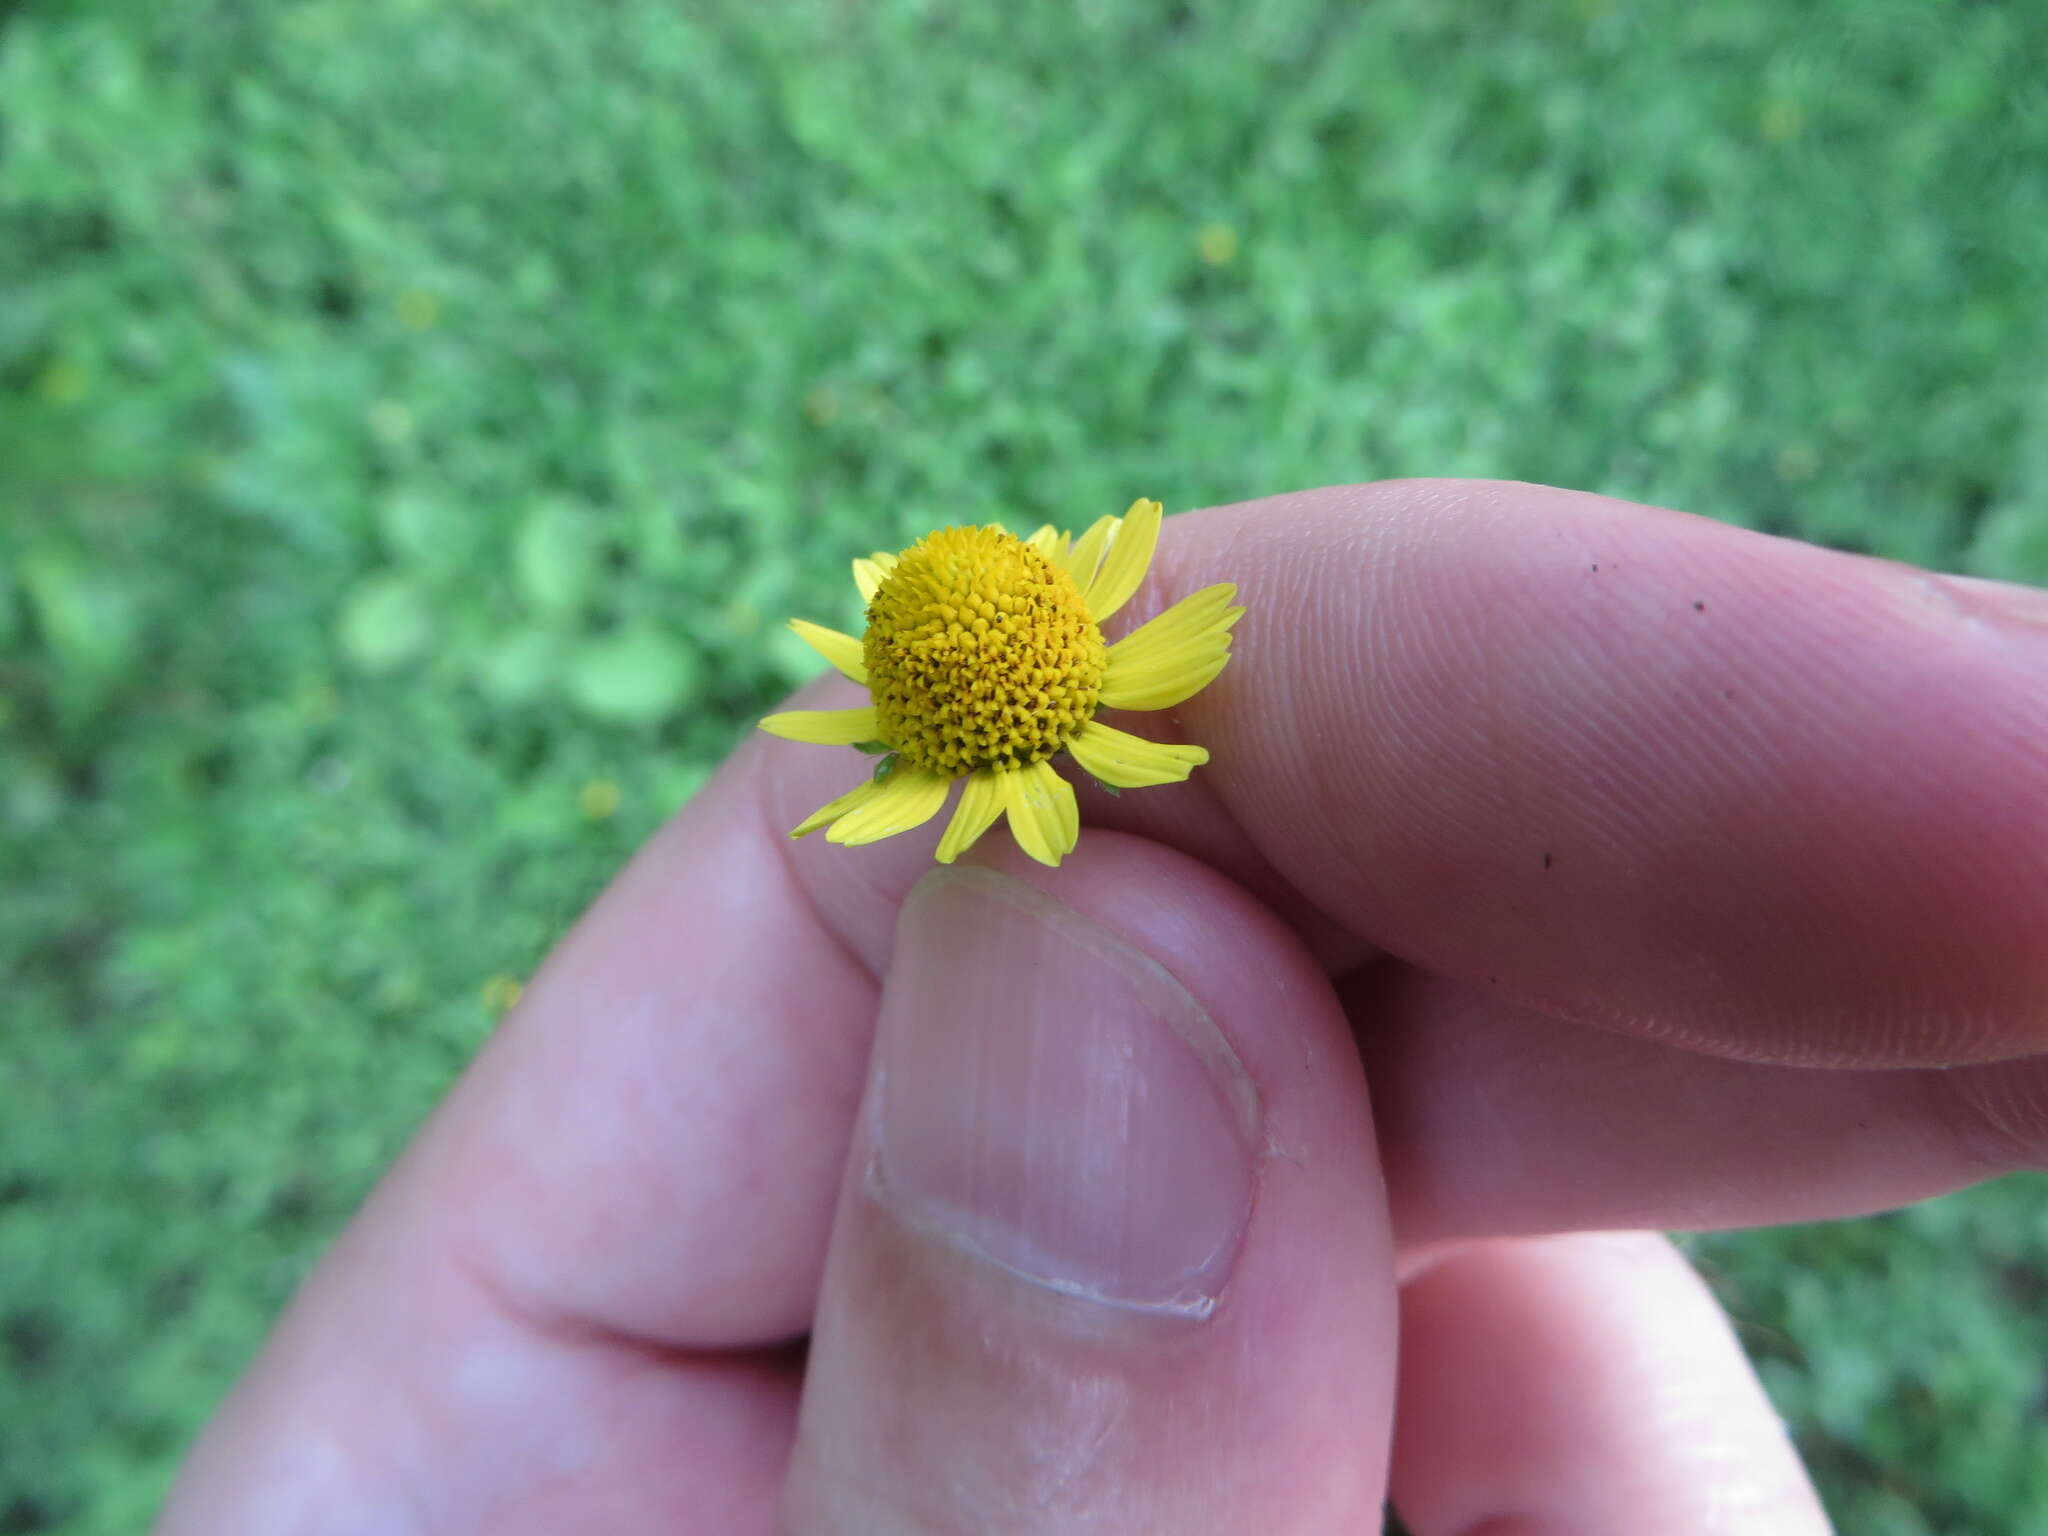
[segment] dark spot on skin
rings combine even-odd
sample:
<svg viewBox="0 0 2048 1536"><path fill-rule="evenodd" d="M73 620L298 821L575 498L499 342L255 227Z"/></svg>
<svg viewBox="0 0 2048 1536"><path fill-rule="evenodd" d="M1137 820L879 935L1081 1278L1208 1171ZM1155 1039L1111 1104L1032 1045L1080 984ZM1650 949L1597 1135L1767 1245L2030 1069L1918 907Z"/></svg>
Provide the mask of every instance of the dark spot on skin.
<svg viewBox="0 0 2048 1536"><path fill-rule="evenodd" d="M1598 572L1599 566L1597 562L1591 564L1591 570L1594 572Z"/></svg>
<svg viewBox="0 0 2048 1536"><path fill-rule="evenodd" d="M1706 606L1703 600L1694 600L1692 607L1697 612L1703 612Z"/></svg>
<svg viewBox="0 0 2048 1536"><path fill-rule="evenodd" d="M1732 688L1723 690L1723 696L1725 700L1732 700L1735 696L1735 692Z"/></svg>
<svg viewBox="0 0 2048 1536"><path fill-rule="evenodd" d="M1547 870L1553 866L1553 855L1549 852L1545 852L1542 856L1542 867Z"/></svg>

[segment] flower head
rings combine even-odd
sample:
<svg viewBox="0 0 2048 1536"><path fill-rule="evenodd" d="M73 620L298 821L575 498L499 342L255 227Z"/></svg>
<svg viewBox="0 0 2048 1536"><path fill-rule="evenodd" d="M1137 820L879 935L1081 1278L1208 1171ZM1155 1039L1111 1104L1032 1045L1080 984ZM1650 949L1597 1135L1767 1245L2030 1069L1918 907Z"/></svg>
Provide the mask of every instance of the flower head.
<svg viewBox="0 0 2048 1536"><path fill-rule="evenodd" d="M1074 846L1080 825L1074 792L1049 763L1062 751L1111 791L1180 782L1209 756L1203 747L1159 745L1096 720L1099 707L1153 711L1180 703L1209 683L1228 662L1232 626L1242 614L1230 583L1200 590L1112 644L1100 628L1134 594L1150 562L1160 529L1161 504L1140 498L1122 518L1103 517L1076 540L1047 526L1022 540L996 526L944 528L902 551L853 561L854 578L869 606L862 639L795 619L791 627L845 675L869 689L871 703L855 709L783 712L760 722L772 734L806 742L851 745L886 754L871 779L816 811L791 831L798 838L824 826L830 841L858 845L914 829L938 814L956 778L964 791L936 853L950 863L1004 813L1023 851L1053 866Z"/></svg>

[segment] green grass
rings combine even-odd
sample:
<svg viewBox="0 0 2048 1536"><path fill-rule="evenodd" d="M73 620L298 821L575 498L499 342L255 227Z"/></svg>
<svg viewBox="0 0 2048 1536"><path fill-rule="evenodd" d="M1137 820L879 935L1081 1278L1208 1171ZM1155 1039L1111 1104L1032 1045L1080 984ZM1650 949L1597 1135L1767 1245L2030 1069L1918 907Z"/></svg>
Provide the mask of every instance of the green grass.
<svg viewBox="0 0 2048 1536"><path fill-rule="evenodd" d="M774 626L783 613L846 614L842 554L956 518L1073 519L1151 493L1177 508L1319 483L1421 473L1513 476L1603 490L1903 558L2048 579L2048 430L2041 233L2048 217L2047 11L2021 3L1739 0L1692 8L1418 1L1030 7L475 0L81 0L0 8L0 1105L0 1533L129 1531L297 1278L491 1023L486 979L523 973L628 850L698 783L752 713L811 668ZM2006 1532L2048 1506L2048 1463L2026 1433L2040 1406L2048 1232L2039 1183L2016 1182L1885 1220L1700 1244L1849 1531ZM593 780L619 786L616 816L582 813ZM1231 260L1203 259L1211 226L1232 232Z"/></svg>

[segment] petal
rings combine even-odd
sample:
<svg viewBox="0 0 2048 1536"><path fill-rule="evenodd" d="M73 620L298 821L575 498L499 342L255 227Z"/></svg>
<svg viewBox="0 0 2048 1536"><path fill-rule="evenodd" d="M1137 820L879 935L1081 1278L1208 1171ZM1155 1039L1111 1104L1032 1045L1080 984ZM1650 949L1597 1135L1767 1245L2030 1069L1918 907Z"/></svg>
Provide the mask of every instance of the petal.
<svg viewBox="0 0 2048 1536"><path fill-rule="evenodd" d="M1067 567L1084 591L1095 576L1103 554L1115 534L1121 519L1109 514L1097 520L1074 544L1067 561Z"/></svg>
<svg viewBox="0 0 2048 1536"><path fill-rule="evenodd" d="M919 827L936 815L943 805L953 779L899 761L887 775L874 783L874 792L836 821L827 832L828 841L855 846L867 844Z"/></svg>
<svg viewBox="0 0 2048 1536"><path fill-rule="evenodd" d="M1184 701L1218 675L1228 661L1232 627L1246 610L1229 605L1237 589L1223 582L1188 596L1108 648L1101 700L1106 707L1126 709L1159 709Z"/></svg>
<svg viewBox="0 0 2048 1536"><path fill-rule="evenodd" d="M880 786L869 778L849 792L829 802L799 823L789 834L792 839L806 836L859 806L876 793Z"/></svg>
<svg viewBox="0 0 2048 1536"><path fill-rule="evenodd" d="M1091 616L1099 624L1116 612L1138 590L1156 547L1163 508L1159 502L1139 498L1126 513L1101 564L1086 589L1084 599Z"/></svg>
<svg viewBox="0 0 2048 1536"><path fill-rule="evenodd" d="M935 854L939 863L950 863L974 844L1004 810L1004 796L992 770L983 769L966 776L961 798Z"/></svg>
<svg viewBox="0 0 2048 1536"><path fill-rule="evenodd" d="M1187 596L1114 643L1109 651L1134 663L1153 661L1180 650L1212 642L1214 637L1223 637L1227 645L1228 631L1245 610L1230 605L1237 592L1233 583L1218 583Z"/></svg>
<svg viewBox="0 0 2048 1536"><path fill-rule="evenodd" d="M791 629L835 668L854 682L864 684L868 681L862 641L854 636L800 619L794 618L788 621Z"/></svg>
<svg viewBox="0 0 2048 1536"><path fill-rule="evenodd" d="M1117 670L1113 679L1106 673L1099 700L1102 707L1133 711L1162 710L1183 702L1206 687L1226 666L1229 659L1227 651L1205 662L1153 668L1126 667Z"/></svg>
<svg viewBox="0 0 2048 1536"><path fill-rule="evenodd" d="M824 745L852 745L876 740L878 727L875 709L871 705L856 708L821 711L789 711L770 715L759 722L761 729L785 739Z"/></svg>
<svg viewBox="0 0 2048 1536"><path fill-rule="evenodd" d="M1067 750L1081 768L1097 780L1117 788L1140 788L1184 781L1193 769L1208 760L1209 752L1200 746L1158 744L1092 720L1069 742Z"/></svg>
<svg viewBox="0 0 2048 1536"><path fill-rule="evenodd" d="M1041 863L1056 867L1078 840L1079 812L1073 789L1044 761L1021 768L995 771L993 775L999 785L1013 836L1026 854Z"/></svg>
<svg viewBox="0 0 2048 1536"><path fill-rule="evenodd" d="M1070 536L1058 530L1051 523L1042 525L1023 541L1051 562L1064 568L1067 562L1067 552Z"/></svg>
<svg viewBox="0 0 2048 1536"><path fill-rule="evenodd" d="M852 563L853 575L864 602L871 602L877 589L896 565L898 557L894 552L878 551L868 557L855 559Z"/></svg>

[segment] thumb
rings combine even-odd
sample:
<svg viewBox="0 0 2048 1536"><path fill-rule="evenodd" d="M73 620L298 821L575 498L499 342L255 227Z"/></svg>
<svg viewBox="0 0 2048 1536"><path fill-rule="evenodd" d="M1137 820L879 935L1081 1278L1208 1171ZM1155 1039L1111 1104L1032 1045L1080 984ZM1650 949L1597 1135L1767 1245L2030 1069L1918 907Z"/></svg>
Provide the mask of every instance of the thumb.
<svg viewBox="0 0 2048 1536"><path fill-rule="evenodd" d="M1377 1529L1384 1489L1396 1326L1388 1229L1362 1077L1341 1012L1316 966L1274 919L1211 871L1150 844L1102 833L1058 872L954 868L926 876L905 903L819 1305L784 1510L794 1533L1133 1530L1276 1532Z"/></svg>

